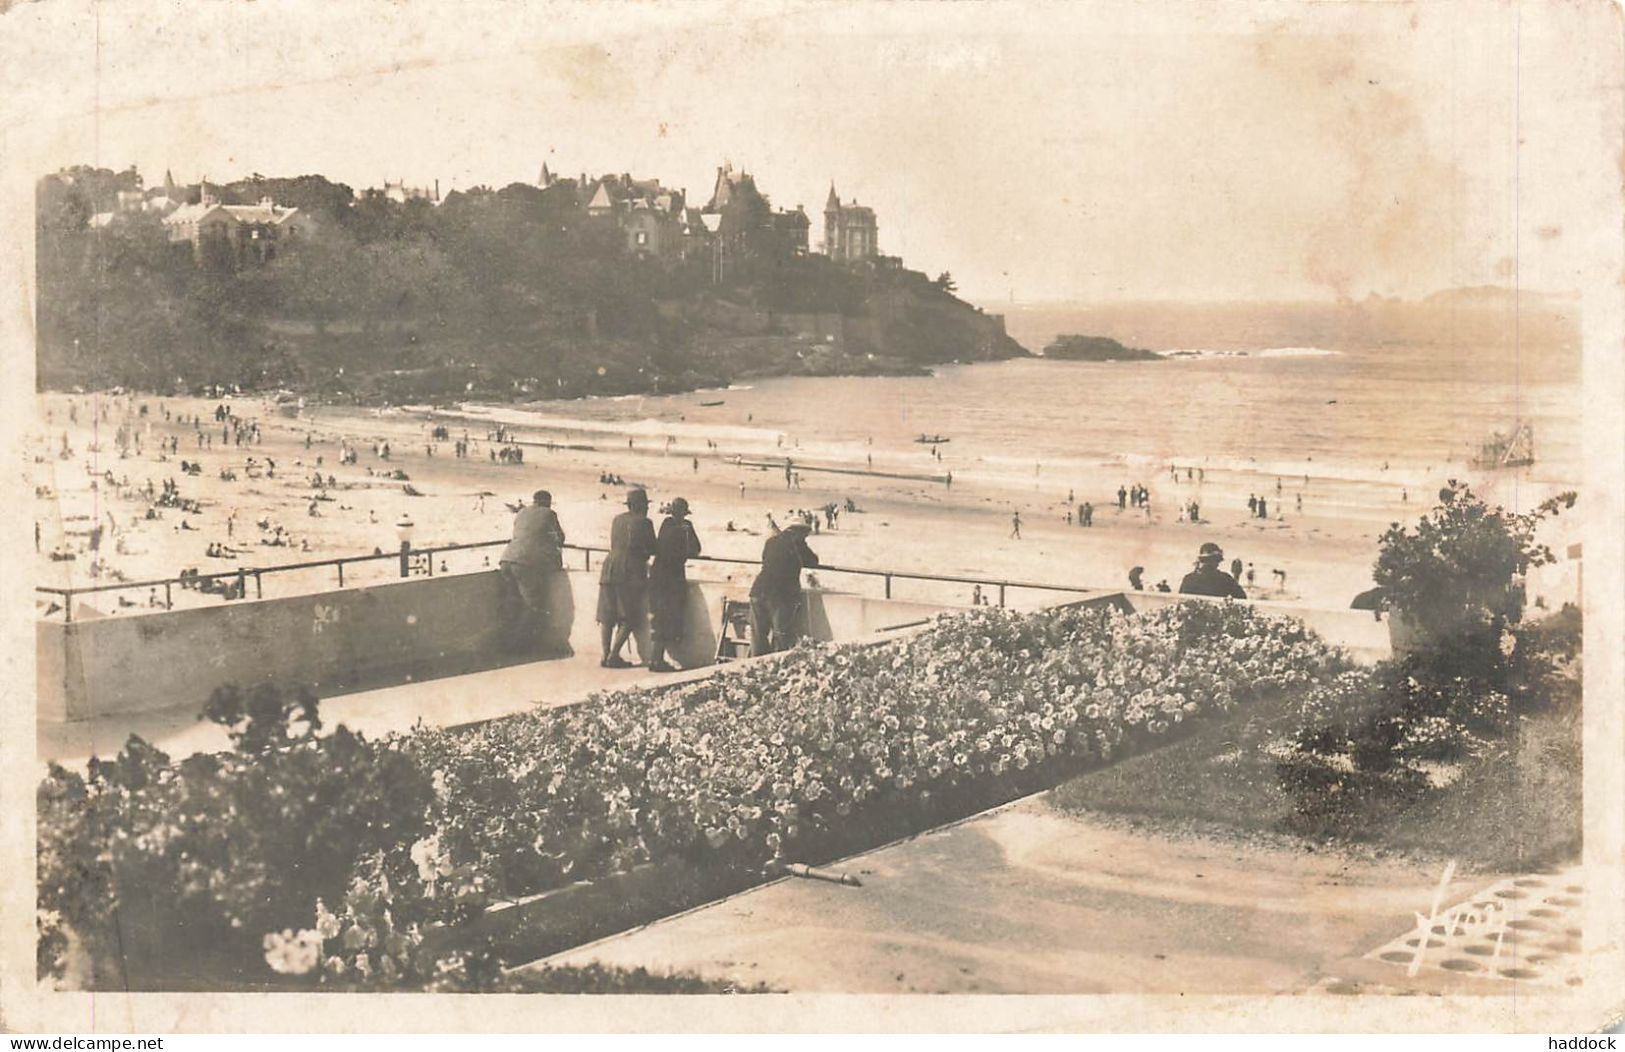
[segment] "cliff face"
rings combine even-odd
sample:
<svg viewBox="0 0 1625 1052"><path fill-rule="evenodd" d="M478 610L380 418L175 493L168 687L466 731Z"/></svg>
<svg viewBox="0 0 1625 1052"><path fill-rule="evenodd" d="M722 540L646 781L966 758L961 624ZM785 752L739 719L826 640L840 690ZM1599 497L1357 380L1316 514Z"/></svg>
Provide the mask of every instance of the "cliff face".
<svg viewBox="0 0 1625 1052"><path fill-rule="evenodd" d="M736 378L775 375L926 375L934 365L992 361L1027 356L1028 352L1005 333L1001 319L970 306L916 273L900 272L881 277L867 276L873 285L844 311L745 312L731 305L727 323L721 323L716 310L700 313L695 333L696 351L712 370Z"/></svg>
<svg viewBox="0 0 1625 1052"><path fill-rule="evenodd" d="M875 291L845 311L767 311L709 297L662 305L662 313L682 319L689 332L686 356L696 373L730 380L777 375L926 375L932 366L960 362L998 361L1029 354L1005 333L1000 318L986 314L921 280L907 281Z"/></svg>
<svg viewBox="0 0 1625 1052"><path fill-rule="evenodd" d="M917 364L990 361L1026 356L1028 352L1006 334L1001 319L981 312L948 293L924 283L908 283L879 292L869 298L855 326L859 343L866 353L898 358Z"/></svg>

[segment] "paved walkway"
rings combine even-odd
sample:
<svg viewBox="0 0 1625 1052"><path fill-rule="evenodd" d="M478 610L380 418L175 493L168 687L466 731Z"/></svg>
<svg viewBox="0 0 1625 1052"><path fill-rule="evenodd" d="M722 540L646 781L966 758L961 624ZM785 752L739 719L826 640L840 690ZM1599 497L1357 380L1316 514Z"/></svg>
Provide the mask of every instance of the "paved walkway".
<svg viewBox="0 0 1625 1052"><path fill-rule="evenodd" d="M1116 829L1054 811L1041 796L830 866L860 878L861 888L793 877L551 958L552 963L600 963L682 970L799 992L1268 994L1298 992L1401 991L1503 993L1512 983L1433 967L1414 977L1376 952L1414 927L1414 912L1428 913L1441 878L1438 866L1360 862L1333 855L1239 846L1203 839L1178 840ZM1494 877L1451 879L1442 901L1458 903Z"/></svg>
<svg viewBox="0 0 1625 1052"><path fill-rule="evenodd" d="M452 726L515 714L536 707L557 707L577 703L598 690L700 679L716 670L714 665L673 674L650 673L647 669L612 670L600 667L597 654L579 653L573 656L323 698L320 710L325 729L343 725L371 736L408 730L419 722L432 727ZM231 748L225 729L198 718L194 707L62 723L38 721L38 758L79 766L92 755L107 757L116 754L131 734L138 735L175 758Z"/></svg>

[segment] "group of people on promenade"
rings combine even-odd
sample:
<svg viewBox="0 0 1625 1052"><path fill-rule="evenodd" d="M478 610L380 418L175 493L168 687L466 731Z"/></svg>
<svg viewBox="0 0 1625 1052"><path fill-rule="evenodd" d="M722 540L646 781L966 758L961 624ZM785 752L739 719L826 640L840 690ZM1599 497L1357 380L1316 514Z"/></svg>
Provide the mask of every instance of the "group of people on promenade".
<svg viewBox="0 0 1625 1052"><path fill-rule="evenodd" d="M635 488L626 493L627 510L617 515L611 523L609 551L600 568L596 619L600 627L601 667L615 669L635 667L623 654L630 640L641 650L640 632L648 625L650 645L645 664L651 672L677 672L668 659L686 635L689 600L685 564L703 552L685 497L674 498L664 509L666 516L657 533L649 516L649 497L645 489ZM820 563L805 541L812 525L797 520L770 536L764 545L760 570L750 590L752 654L766 654L790 648L799 637L803 596L800 570ZM515 627L517 640L533 639L546 620L551 580L563 570L562 553L566 537L547 490L538 490L516 516L512 539L499 558L499 567L516 591L523 612Z"/></svg>
<svg viewBox="0 0 1625 1052"><path fill-rule="evenodd" d="M701 554L702 546L691 520L687 499L673 498L657 532L650 518L648 492L638 487L626 495L627 510L617 515L611 525L609 552L600 568L596 619L600 627L601 666L617 670L635 667L624 654L629 641L638 641L645 624L651 629L647 668L654 672L677 671L668 659L685 636L689 603L685 563ZM804 517L774 531L763 546L760 569L750 589L751 654L760 655L789 649L800 637L804 597L800 573L821 563L806 542L813 525ZM512 540L500 558L501 569L517 590L528 623L521 631L532 633L546 619L550 577L562 571L563 531L548 491L536 491L532 503L518 511ZM1199 549L1194 568L1179 581L1178 594L1246 599L1241 559L1234 560L1226 572L1222 547L1207 541ZM1138 565L1128 575L1134 590L1149 590ZM1173 592L1165 578L1153 587L1160 592ZM988 601L979 588L973 602L980 606ZM1248 564L1244 576L1252 585L1254 572Z"/></svg>
<svg viewBox="0 0 1625 1052"><path fill-rule="evenodd" d="M630 668L621 652L647 620L650 624L651 647L647 662L649 670L659 672L677 671L666 659L669 650L683 639L687 601L686 561L701 554L701 545L689 516L690 509L686 498L677 497L666 508L667 515L657 534L648 515L648 495L644 489L634 489L627 492L627 511L616 516L611 525L610 551L601 567L597 619L601 627L602 665L609 668Z"/></svg>

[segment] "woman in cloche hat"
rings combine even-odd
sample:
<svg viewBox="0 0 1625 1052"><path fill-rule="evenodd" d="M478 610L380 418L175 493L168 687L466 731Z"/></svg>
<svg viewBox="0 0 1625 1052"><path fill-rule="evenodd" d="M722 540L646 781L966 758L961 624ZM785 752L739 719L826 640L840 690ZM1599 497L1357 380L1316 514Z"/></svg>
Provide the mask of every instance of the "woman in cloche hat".
<svg viewBox="0 0 1625 1052"><path fill-rule="evenodd" d="M648 668L656 673L677 671L666 660L668 650L683 639L688 593L685 570L686 561L701 554L701 546L689 516L690 507L685 498L677 497L671 501L666 518L659 529L649 580L649 594L652 619L652 651Z"/></svg>

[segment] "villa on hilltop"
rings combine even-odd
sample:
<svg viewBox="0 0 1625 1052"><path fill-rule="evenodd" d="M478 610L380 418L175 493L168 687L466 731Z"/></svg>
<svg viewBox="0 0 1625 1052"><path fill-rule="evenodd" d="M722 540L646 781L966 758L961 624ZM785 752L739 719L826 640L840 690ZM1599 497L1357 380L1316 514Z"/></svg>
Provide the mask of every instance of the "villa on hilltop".
<svg viewBox="0 0 1625 1052"><path fill-rule="evenodd" d="M788 259L808 254L810 221L804 208L774 209L752 175L726 164L719 166L710 199L700 208L691 204L686 190L667 187L657 179L638 179L627 173L590 179L584 174L573 184L576 204L586 222L612 226L624 240L624 251L637 258L667 261L708 260L715 280L726 280L754 262ZM538 183L543 191L572 186L569 180L561 180L544 165Z"/></svg>
<svg viewBox="0 0 1625 1052"><path fill-rule="evenodd" d="M435 179L433 187L408 185L404 178L391 181L386 178L382 193L386 199L397 204L404 204L409 201L419 200L438 205L440 200L439 181Z"/></svg>
<svg viewBox="0 0 1625 1052"><path fill-rule="evenodd" d="M719 280L727 278L742 258L784 259L807 254L810 222L802 206L792 210L774 210L767 196L760 191L753 176L743 171L736 172L730 163L718 168L712 197L700 214L716 218L705 221L708 228L712 228L715 241L716 275Z"/></svg>
<svg viewBox="0 0 1625 1052"><path fill-rule="evenodd" d="M309 235L310 221L299 209L278 206L267 196L254 205L225 205L212 195L205 182L198 203L176 206L163 220L171 243L189 242L199 263L217 252L232 263L266 263L275 256L279 243Z"/></svg>
<svg viewBox="0 0 1625 1052"><path fill-rule="evenodd" d="M586 198L584 209L588 222L613 225L623 237L625 250L636 258L673 260L687 258L697 247L704 232L698 214L686 205L686 192L666 187L657 179L635 179L628 173L602 177L589 184L584 175L578 185L578 195ZM558 183L544 164L542 171L542 185L545 190Z"/></svg>
<svg viewBox="0 0 1625 1052"><path fill-rule="evenodd" d="M824 253L832 259L841 262L859 262L869 260L879 254L876 215L872 208L859 205L855 199L848 204L843 204L832 182L825 209L825 226Z"/></svg>
<svg viewBox="0 0 1625 1052"><path fill-rule="evenodd" d="M142 214L166 215L183 205L188 198L188 189L176 186L172 173L166 171L163 186L144 189L142 177L132 168L118 176L125 184L113 194L112 209L93 213L87 221L91 228L102 228L126 218ZM63 175L63 180L71 185L72 175Z"/></svg>

